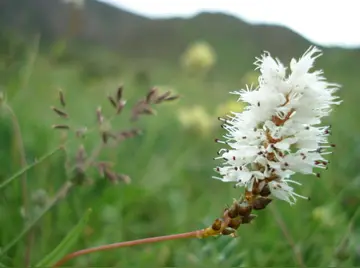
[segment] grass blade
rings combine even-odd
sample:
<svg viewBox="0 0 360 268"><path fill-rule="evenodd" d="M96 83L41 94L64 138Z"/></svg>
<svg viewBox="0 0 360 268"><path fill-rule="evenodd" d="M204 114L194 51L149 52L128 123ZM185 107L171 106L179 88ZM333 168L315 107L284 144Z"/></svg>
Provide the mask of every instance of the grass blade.
<svg viewBox="0 0 360 268"><path fill-rule="evenodd" d="M31 221L15 238L0 251L1 256L2 256L10 249L20 241L23 237L25 235L34 227L51 208L57 204L60 199L65 197L74 185L70 182L66 182L60 189L55 196L51 199L47 205L36 218Z"/></svg>
<svg viewBox="0 0 360 268"><path fill-rule="evenodd" d="M58 260L64 256L74 244L77 240L85 227L89 219L89 217L92 211L92 209L88 209L78 223L67 235L54 250L42 259L35 267L51 267Z"/></svg>
<svg viewBox="0 0 360 268"><path fill-rule="evenodd" d="M9 178L0 184L0 189L4 188L5 187L11 183L13 181L18 178L29 170L42 162L62 149L62 147L57 147L51 151L38 159L31 164L27 165L27 166L20 170Z"/></svg>

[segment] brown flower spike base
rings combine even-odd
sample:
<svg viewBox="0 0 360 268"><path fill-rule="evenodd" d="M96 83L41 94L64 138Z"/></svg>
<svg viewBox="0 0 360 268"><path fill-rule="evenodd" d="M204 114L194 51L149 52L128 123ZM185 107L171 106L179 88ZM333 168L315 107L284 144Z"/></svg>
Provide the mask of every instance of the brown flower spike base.
<svg viewBox="0 0 360 268"><path fill-rule="evenodd" d="M119 248L152 243L170 240L174 240L186 238L204 238L221 235L229 235L236 238L236 231L240 225L250 223L257 215L251 214L252 210L260 210L265 208L273 199L267 198L271 191L265 190L269 188L265 186L258 195L248 192L246 193L246 197L239 200L234 200L233 204L228 208L225 209L222 217L215 220L212 225L204 229L185 233L163 236L134 240L111 244L80 250L67 255L55 264L53 267L60 267L68 261L76 257L96 252L109 250ZM255 188L252 192L256 192Z"/></svg>

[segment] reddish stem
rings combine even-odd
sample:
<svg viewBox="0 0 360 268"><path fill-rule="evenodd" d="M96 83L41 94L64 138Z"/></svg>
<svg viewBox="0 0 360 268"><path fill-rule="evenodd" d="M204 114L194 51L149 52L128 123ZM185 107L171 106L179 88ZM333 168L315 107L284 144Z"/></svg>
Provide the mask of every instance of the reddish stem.
<svg viewBox="0 0 360 268"><path fill-rule="evenodd" d="M136 245L153 243L157 242L187 238L199 238L203 237L204 230L198 230L190 232L170 235L155 237L141 239L135 240L116 243L85 249L74 252L67 255L56 263L52 268L59 267L68 261L79 256L89 254L95 252L104 251L118 248L135 246Z"/></svg>

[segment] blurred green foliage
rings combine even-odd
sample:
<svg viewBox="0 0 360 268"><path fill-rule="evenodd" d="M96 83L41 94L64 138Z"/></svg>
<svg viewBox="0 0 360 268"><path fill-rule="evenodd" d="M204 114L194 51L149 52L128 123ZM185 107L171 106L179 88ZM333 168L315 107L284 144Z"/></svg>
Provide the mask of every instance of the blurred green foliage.
<svg viewBox="0 0 360 268"><path fill-rule="evenodd" d="M216 76L200 80L186 75L177 62L171 63L159 59L151 60L147 58L134 60L96 47L67 45L63 39L43 49L39 37L23 40L14 35L1 35L0 62L0 87L18 118L21 127L27 162L32 162L61 143L61 134L51 129L50 125L60 122L48 107L58 102L56 90L60 87L64 90L72 124L91 127L96 124L96 109L100 104L107 114L111 110L106 95L114 92L120 83L125 85L124 94L130 105L146 93L150 84L171 88L182 96L181 100L158 107L158 116L143 118L134 125L143 129L143 135L126 141L117 148L107 147L101 156L116 162L116 169L131 176L133 183L112 185L94 172L92 184L75 187L68 196L47 213L33 229L30 238L25 237L0 258L0 265L22 267L29 238L31 241L31 263L35 264L54 249L79 220L87 208L94 209L90 219L75 249L134 239L189 231L207 226L220 215L225 206L241 194L240 190L211 178L215 164L212 159L220 147L212 141L223 134L220 127L216 128L216 119L226 106L231 107L237 98L227 92L243 87L243 81L253 80L252 66L239 61L238 69L219 56L220 66ZM273 202L295 245L296 254L300 254L307 266L349 266L360 265L360 220L355 214L359 208L360 170L360 126L357 115L359 96L358 55L354 51L326 50L317 67L323 68L329 80L342 84L343 88L339 93L344 101L326 122L333 124L331 142L336 143L335 153L329 157L331 164L329 170L323 173L320 179L310 176L295 176L304 184L297 192L312 197L310 202L299 200L294 207L279 201ZM104 266L115 267L183 266L188 265L233 267L231 266L298 266L294 251L272 210L261 211L254 224L240 227L237 239L226 237L173 241L97 253L76 259L71 262L74 267ZM27 172L27 193L30 204L29 214L24 217L23 196L20 180L14 182L0 193L0 252L46 204L48 200L67 179L64 166L65 156L59 153ZM0 132L0 181L4 181L22 167L10 116L1 109ZM193 111L188 107L198 107L200 121L204 118L207 131L190 131L182 121L184 111ZM246 51L227 43L226 47L216 47L216 51L237 57L250 57ZM127 111L123 114L112 123L118 127L126 129L130 124ZM94 146L100 139L96 132L84 141L86 150ZM79 142L74 140L69 147L70 153L78 148Z"/></svg>

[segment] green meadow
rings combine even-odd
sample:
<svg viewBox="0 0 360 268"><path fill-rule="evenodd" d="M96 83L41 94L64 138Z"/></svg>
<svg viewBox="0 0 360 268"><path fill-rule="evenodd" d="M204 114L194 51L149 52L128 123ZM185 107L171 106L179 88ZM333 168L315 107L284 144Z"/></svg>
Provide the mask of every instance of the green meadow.
<svg viewBox="0 0 360 268"><path fill-rule="evenodd" d="M170 58L134 57L99 46L76 45L59 39L48 43L40 35L31 35L24 38L7 33L2 35L0 59L0 149L0 185L27 165L33 166L0 189L0 267L23 267L36 264L52 251L78 223L85 211L92 209L89 219L78 233L78 237L65 253L89 247L142 238L190 231L207 227L222 214L225 207L242 194L242 190L212 178L217 162L213 160L221 146L213 141L224 134L217 119L233 107L237 97L228 93L244 87L246 83L255 82L252 62L262 51L233 45L230 40L220 41L222 36L214 36L205 40L212 46L216 55L215 65L207 73L187 72L180 64L181 54L174 52ZM293 206L278 200L273 201L266 210L257 212L258 216L251 224L240 226L237 239L226 236L170 241L96 253L77 258L69 262L70 267L128 267L213 265L225 267L306 266L335 266L346 267L360 265L360 195L360 128L358 110L360 97L358 68L359 50L325 49L316 67L323 69L328 80L343 85L339 94L343 102L324 123L332 125L331 143L337 144L334 153L327 157L331 162L328 170L321 170L321 177L296 175L295 179L304 184L296 189L298 193L311 197L310 201L300 200ZM130 183L121 179L115 182L102 176L95 168L90 166L78 183L52 204L53 199L64 184L78 176L74 172L79 148L83 147L89 158L102 142L96 111L100 105L104 118L112 118L107 127L119 132L135 128L141 130L140 134L116 144L110 140L97 155L96 160L113 162L113 170L131 177ZM154 86L162 93L169 91L181 98L153 106L154 115L143 115L136 121L131 120L131 107ZM107 95L115 95L120 84L124 86L123 97L127 102L122 112L116 116ZM68 118L60 118L50 107L55 106L62 110L58 93L60 87L64 93ZM289 48L287 53L298 59L307 48L305 45L295 49ZM72 131L52 129L53 124L68 124ZM73 131L85 128L89 129L80 139ZM42 158L53 151L51 156Z"/></svg>

